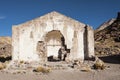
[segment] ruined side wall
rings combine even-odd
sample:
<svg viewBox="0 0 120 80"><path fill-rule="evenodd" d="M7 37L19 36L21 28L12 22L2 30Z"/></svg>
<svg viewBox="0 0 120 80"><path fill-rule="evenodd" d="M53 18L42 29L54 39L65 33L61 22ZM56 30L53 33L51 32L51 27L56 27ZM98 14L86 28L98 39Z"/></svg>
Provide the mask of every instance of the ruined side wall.
<svg viewBox="0 0 120 80"><path fill-rule="evenodd" d="M88 25L87 29L88 37L87 35L88 45L88 58L90 58L94 56L95 56L94 51L94 30L90 27Z"/></svg>

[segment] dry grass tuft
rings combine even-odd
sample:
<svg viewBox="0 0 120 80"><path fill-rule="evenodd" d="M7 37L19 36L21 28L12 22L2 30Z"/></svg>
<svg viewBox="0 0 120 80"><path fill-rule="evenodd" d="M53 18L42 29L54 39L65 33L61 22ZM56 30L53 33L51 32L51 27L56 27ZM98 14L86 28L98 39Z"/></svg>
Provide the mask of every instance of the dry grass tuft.
<svg viewBox="0 0 120 80"><path fill-rule="evenodd" d="M0 70L1 70L6 68L6 65L5 64L0 62Z"/></svg>
<svg viewBox="0 0 120 80"><path fill-rule="evenodd" d="M105 69L105 64L102 60L98 59L94 62L96 63L93 65L94 69L98 69L103 70Z"/></svg>
<svg viewBox="0 0 120 80"><path fill-rule="evenodd" d="M20 60L20 64L23 64L24 63L23 59L21 62Z"/></svg>
<svg viewBox="0 0 120 80"><path fill-rule="evenodd" d="M45 68L40 66L38 67L32 71L36 72L49 73L51 70L49 68Z"/></svg>
<svg viewBox="0 0 120 80"><path fill-rule="evenodd" d="M89 72L91 71L91 67L88 65L85 66L81 68L83 69L80 71Z"/></svg>

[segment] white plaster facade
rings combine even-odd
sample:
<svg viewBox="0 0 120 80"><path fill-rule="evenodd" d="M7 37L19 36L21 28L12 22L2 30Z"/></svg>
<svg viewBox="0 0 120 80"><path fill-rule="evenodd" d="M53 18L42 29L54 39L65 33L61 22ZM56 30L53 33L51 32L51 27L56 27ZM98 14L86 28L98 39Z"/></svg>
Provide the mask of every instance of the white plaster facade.
<svg viewBox="0 0 120 80"><path fill-rule="evenodd" d="M34 61L39 61L44 62L42 61L47 61L47 57L52 56L58 57L58 52L64 41L64 44L69 51L67 58L67 59L72 60L79 60L83 61L85 59L83 58L94 56L94 34L93 30L90 26L86 26L86 25L82 23L65 16L57 12L52 12L45 15L30 21L23 23L24 24L14 25L12 28L12 46L13 48L12 53L12 57L13 61L15 60ZM44 50L44 52L40 54L44 54L43 56L41 55L37 55L40 53L37 49L38 42L40 42L41 45L42 43L42 50ZM65 40L63 41L62 42L62 37ZM88 28L85 28L86 27ZM85 34L87 35L84 35Z"/></svg>

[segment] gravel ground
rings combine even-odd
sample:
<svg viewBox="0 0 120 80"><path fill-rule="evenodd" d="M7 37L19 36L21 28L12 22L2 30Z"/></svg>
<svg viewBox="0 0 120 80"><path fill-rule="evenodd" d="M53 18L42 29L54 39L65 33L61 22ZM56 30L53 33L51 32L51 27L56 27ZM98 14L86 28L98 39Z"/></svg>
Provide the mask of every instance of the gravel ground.
<svg viewBox="0 0 120 80"><path fill-rule="evenodd" d="M74 69L68 70L54 70L47 74L43 74L31 73L24 73L20 74L19 72L19 74L15 74L3 72L1 70L0 75L0 80L120 80L120 64L112 64L108 63L110 64L106 63L108 64L106 65L111 67L104 70L94 70L89 72L85 72L77 70L72 70Z"/></svg>

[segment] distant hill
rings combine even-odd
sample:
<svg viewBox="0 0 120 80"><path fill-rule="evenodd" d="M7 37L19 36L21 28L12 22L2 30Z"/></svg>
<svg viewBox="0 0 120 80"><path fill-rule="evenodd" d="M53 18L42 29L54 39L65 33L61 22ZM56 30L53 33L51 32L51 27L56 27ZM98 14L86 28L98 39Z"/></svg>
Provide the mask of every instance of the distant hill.
<svg viewBox="0 0 120 80"><path fill-rule="evenodd" d="M120 54L120 13L118 13L118 17L115 19L111 19L110 21L106 22L98 28L95 32L95 51L97 55L109 55Z"/></svg>
<svg viewBox="0 0 120 80"><path fill-rule="evenodd" d="M0 57L7 57L11 56L11 37L0 37Z"/></svg>

